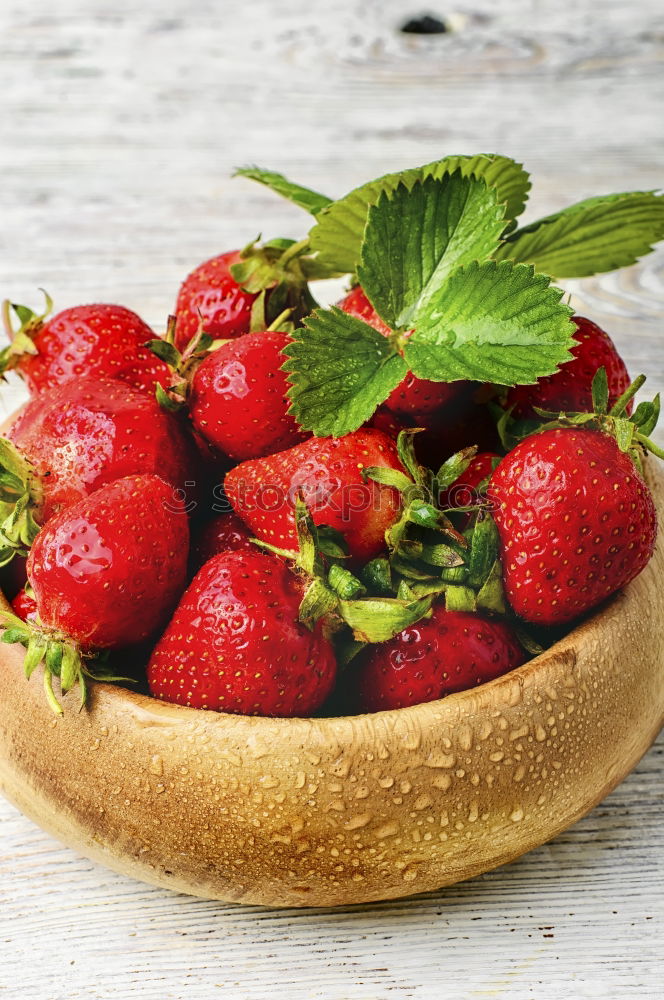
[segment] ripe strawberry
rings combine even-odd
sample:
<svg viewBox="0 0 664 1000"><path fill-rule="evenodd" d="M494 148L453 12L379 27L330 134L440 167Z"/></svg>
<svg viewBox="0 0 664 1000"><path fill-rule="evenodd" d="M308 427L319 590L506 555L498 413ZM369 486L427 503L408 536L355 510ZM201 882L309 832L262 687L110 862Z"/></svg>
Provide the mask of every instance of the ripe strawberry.
<svg viewBox="0 0 664 1000"><path fill-rule="evenodd" d="M573 320L577 328L573 338L578 342L572 351L573 359L566 363L553 375L540 379L533 385L521 385L510 388L505 398L505 408L513 407L512 416L518 419L528 419L537 418L534 407L555 412L580 412L591 411L593 407L591 389L593 378L599 368L604 367L607 373L610 407L630 386L630 378L625 364L607 333L594 323L583 317L574 316Z"/></svg>
<svg viewBox="0 0 664 1000"><path fill-rule="evenodd" d="M30 392L34 395L71 380L91 376L118 379L151 394L158 383L165 388L169 385L170 373L168 367L143 345L156 336L137 314L121 306L105 304L93 304L69 308L48 319L31 314L19 331L12 331L13 343L0 354L0 371L15 368L27 383Z"/></svg>
<svg viewBox="0 0 664 1000"><path fill-rule="evenodd" d="M319 624L312 632L297 619L304 583L278 559L266 553L237 551L218 555L206 563L191 583L153 653L148 666L148 678L151 694L164 700L195 707L242 714L276 716L305 716L315 711L326 698L334 682L336 667L332 646L323 635Z"/></svg>
<svg viewBox="0 0 664 1000"><path fill-rule="evenodd" d="M27 622L35 620L38 614L37 604L33 594L23 587L11 602L11 607L14 613L23 621Z"/></svg>
<svg viewBox="0 0 664 1000"><path fill-rule="evenodd" d="M384 533L399 518L400 494L393 488L362 479L362 469L373 465L402 470L394 441L382 432L374 429L360 429L341 438L312 438L292 448L274 455L242 463L228 473L224 486L234 509L259 539L279 547L294 548L297 542L293 513L295 500L300 489L315 525L325 524L344 534L351 556L359 560L370 560L384 548Z"/></svg>
<svg viewBox="0 0 664 1000"><path fill-rule="evenodd" d="M470 505L477 502L480 497L478 490L479 485L490 476L496 463L500 460L498 455L491 452L479 452L473 457L465 470L444 493L440 499L440 508L445 509L453 509Z"/></svg>
<svg viewBox="0 0 664 1000"><path fill-rule="evenodd" d="M192 562L195 573L211 558L224 552L241 550L248 552L253 552L257 551L256 545L250 541L251 535L243 521L233 511L217 515L202 525L192 542Z"/></svg>
<svg viewBox="0 0 664 1000"><path fill-rule="evenodd" d="M174 488L183 489L191 476L196 452L175 416L162 410L154 398L139 390L114 380L89 378L69 382L45 391L29 402L8 431L8 437L20 454L32 467L29 478L36 519L42 525L54 514L112 481L131 474L157 473Z"/></svg>
<svg viewBox="0 0 664 1000"><path fill-rule="evenodd" d="M294 418L287 413L289 403L286 397L288 386L286 375L279 370L284 361L281 351L290 342L287 334L276 332L262 332L245 335L223 345L208 355L198 367L193 378L189 398L189 410L194 427L206 440L236 462L256 458L289 448L311 436L299 428Z"/></svg>
<svg viewBox="0 0 664 1000"><path fill-rule="evenodd" d="M527 621L548 625L563 624L578 618L636 577L652 556L656 535L656 514L651 494L628 455L620 451L613 436L589 429L556 428L527 437L503 459L491 477L489 491L500 538L505 590L514 611Z"/></svg>
<svg viewBox="0 0 664 1000"><path fill-rule="evenodd" d="M511 629L505 622L472 612L446 611L442 604L434 607L431 617L422 619L387 642L372 645L361 655L356 669L351 665L348 671L348 685L356 688L349 695L358 712L370 712L401 708L436 699L489 681L513 669L525 661L525 655Z"/></svg>
<svg viewBox="0 0 664 1000"><path fill-rule="evenodd" d="M412 427L418 424L428 425L431 420L441 416L441 411L446 411L464 395L468 384L463 381L448 383L419 379L410 372L391 393L383 405L387 409L399 419L409 422ZM355 286L337 305L343 311L362 320L386 336L391 333L390 329L382 320L376 312L360 286Z"/></svg>
<svg viewBox="0 0 664 1000"><path fill-rule="evenodd" d="M232 275L231 266L241 261L240 251L231 251L219 255L202 263L192 271L182 284L178 294L175 310L177 318L176 331L176 346L183 351L198 330L202 320L204 330L215 339L229 339L248 333L250 326L252 305L257 295L244 291Z"/></svg>
<svg viewBox="0 0 664 1000"><path fill-rule="evenodd" d="M28 561L28 576L34 592L41 623L86 648L101 648L127 646L144 640L163 625L185 585L189 538L188 519L183 510L174 506L172 487L154 474L125 477L104 486L51 519L38 535L31 549Z"/></svg>

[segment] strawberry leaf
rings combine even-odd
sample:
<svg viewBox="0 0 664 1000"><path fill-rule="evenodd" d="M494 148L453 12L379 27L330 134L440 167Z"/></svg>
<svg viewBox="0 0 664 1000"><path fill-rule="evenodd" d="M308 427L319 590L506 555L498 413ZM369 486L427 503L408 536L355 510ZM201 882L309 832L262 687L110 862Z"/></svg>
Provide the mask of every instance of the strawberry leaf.
<svg viewBox="0 0 664 1000"><path fill-rule="evenodd" d="M315 216L324 208L331 203L332 199L315 191L289 181L283 174L254 166L249 166L235 169L233 176L241 176L255 181L267 187L274 192Z"/></svg>
<svg viewBox="0 0 664 1000"><path fill-rule="evenodd" d="M320 436L341 436L356 429L369 419L377 407L401 381L407 372L406 364L389 340L364 322L334 307L329 310L317 310L304 321L304 327L293 332L293 340L284 350L287 359L282 368L288 373L291 384L288 395L291 402L290 412L302 427Z"/></svg>
<svg viewBox="0 0 664 1000"><path fill-rule="evenodd" d="M458 169L464 177L482 178L496 193L496 200L505 206L506 232L512 228L513 221L523 210L530 186L528 175L520 164L508 158L494 154L480 154L472 156L449 156L417 168L389 174L365 184L320 211L310 235L311 249L318 252L320 259L336 270L346 273L354 273L360 259L360 252L369 206L377 204L382 193L391 193L402 183L407 189L428 177L440 178Z"/></svg>
<svg viewBox="0 0 664 1000"><path fill-rule="evenodd" d="M513 232L495 254L497 260L509 259L533 264L541 271L557 278L587 276L631 265L653 249L653 244L664 238L664 196L652 192L632 192L589 198Z"/></svg>
<svg viewBox="0 0 664 1000"><path fill-rule="evenodd" d="M549 279L534 272L532 267L503 262L488 261L482 264L474 263L453 273L440 293L429 300L415 317L415 331L405 344L404 356L414 374L423 379L446 381L465 379L494 382L504 385L529 384L557 370L558 366L570 359L574 328L569 318L572 310L560 302L562 291L550 285Z"/></svg>
<svg viewBox="0 0 664 1000"><path fill-rule="evenodd" d="M391 193L382 192L376 205L369 207L358 275L364 290L379 314L392 329L409 329L415 315L445 283L455 269L475 261L488 259L497 247L504 227L504 207L498 203L495 190L487 186L484 180L464 175L458 170L439 179L431 177L415 183L410 189L402 183Z"/></svg>

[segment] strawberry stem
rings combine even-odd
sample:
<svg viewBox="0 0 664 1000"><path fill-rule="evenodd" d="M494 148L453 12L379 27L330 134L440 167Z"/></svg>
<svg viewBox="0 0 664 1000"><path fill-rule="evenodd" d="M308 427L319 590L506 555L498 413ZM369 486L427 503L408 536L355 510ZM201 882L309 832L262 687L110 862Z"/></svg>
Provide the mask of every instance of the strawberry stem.
<svg viewBox="0 0 664 1000"><path fill-rule="evenodd" d="M635 436L637 441L645 447L646 449L657 457L664 460L664 450L658 446L649 438L642 434L637 432Z"/></svg>

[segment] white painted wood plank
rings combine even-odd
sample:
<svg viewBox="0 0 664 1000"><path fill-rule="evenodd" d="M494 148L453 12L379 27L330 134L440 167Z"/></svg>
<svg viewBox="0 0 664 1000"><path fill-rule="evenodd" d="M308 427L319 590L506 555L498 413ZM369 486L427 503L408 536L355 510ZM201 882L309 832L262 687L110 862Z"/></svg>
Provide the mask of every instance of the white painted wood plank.
<svg viewBox="0 0 664 1000"><path fill-rule="evenodd" d="M263 235L301 235L307 218L250 183L228 178L233 165L259 161L334 195L377 173L456 152L494 149L524 159L536 177L532 217L593 193L662 185L664 157L660 120L664 87L664 23L655 0L589 0L557 5L530 0L455 5L458 32L430 39L398 35L393 27L420 7L390 0L340 0L329 6L296 0L255 0L249 5L131 2L5 1L0 14L0 295L35 304L37 286L49 288L59 307L94 299L121 301L162 325L183 274L206 256ZM618 790L572 830L509 867L425 898L333 911L275 911L219 905L175 896L107 872L54 843L4 802L0 803L0 996L33 1000L264 998L281 989L290 998L520 998L661 997L664 863L664 744L661 740ZM614 334L633 372L647 370L653 390L664 389L662 338L664 255L661 251L636 269L569 285L582 308ZM14 406L17 391L4 389L0 409Z"/></svg>

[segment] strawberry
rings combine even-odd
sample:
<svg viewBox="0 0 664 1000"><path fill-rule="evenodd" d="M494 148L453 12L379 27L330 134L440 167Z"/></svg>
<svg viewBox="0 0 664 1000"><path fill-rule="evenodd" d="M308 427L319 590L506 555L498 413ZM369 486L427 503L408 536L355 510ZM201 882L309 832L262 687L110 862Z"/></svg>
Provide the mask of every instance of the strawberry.
<svg viewBox="0 0 664 1000"><path fill-rule="evenodd" d="M11 602L11 607L13 611L21 620L26 622L33 621L37 618L38 611L36 601L33 594L30 590L23 588L18 593Z"/></svg>
<svg viewBox="0 0 664 1000"><path fill-rule="evenodd" d="M527 621L547 625L566 624L587 612L636 577L652 556L656 535L656 514L651 494L629 455L621 451L613 437L600 431L574 427L558 427L528 436L502 460L491 477L488 493L494 505L494 518L499 531L505 590L514 611Z"/></svg>
<svg viewBox="0 0 664 1000"><path fill-rule="evenodd" d="M68 381L90 376L118 379L151 394L157 385L168 386L170 376L168 367L143 345L155 335L137 314L121 306L106 304L92 304L69 308L48 319L20 306L13 307L22 323L19 330L13 331L8 318L8 306L5 311L7 329L13 343L0 354L0 372L14 368L23 377L32 395Z"/></svg>
<svg viewBox="0 0 664 1000"><path fill-rule="evenodd" d="M147 669L150 692L158 698L184 705L234 713L273 716L305 716L315 711L326 698L334 682L336 667L332 646L322 633L320 623L312 631L297 619L303 594L303 582L276 557L262 552L236 551L217 555L203 566L184 595L167 628L154 650Z"/></svg>
<svg viewBox="0 0 664 1000"><path fill-rule="evenodd" d="M235 461L257 458L286 449L306 439L311 434L300 430L294 418L288 414L289 403L286 397L288 386L286 375L279 370L285 359L281 352L290 340L285 333L269 331L244 335L219 347L204 358L194 374L189 395L189 410L194 427L208 442Z"/></svg>
<svg viewBox="0 0 664 1000"><path fill-rule="evenodd" d="M94 493L53 517L37 536L28 558L28 575L35 597L40 623L86 649L127 646L142 641L163 625L185 586L189 539L188 519L183 510L174 505L172 487L157 476L152 474L127 477L103 486Z"/></svg>
<svg viewBox="0 0 664 1000"><path fill-rule="evenodd" d="M475 613L463 611L447 611L441 603L434 607L430 618L424 618L404 630L387 642L371 645L348 670L347 685L355 689L348 694L357 711L369 712L401 708L436 699L489 681L524 663L525 655L510 627L503 621Z"/></svg>
<svg viewBox="0 0 664 1000"><path fill-rule="evenodd" d="M157 473L172 486L182 490L190 480L196 452L174 415L163 411L154 398L139 390L113 380L88 378L69 382L45 391L29 402L8 431L9 444L4 443L4 452L11 451L13 455L1 455L7 468L12 465L12 456L22 468L19 477L27 484L38 523L43 524L56 513L108 483L131 474Z"/></svg>
<svg viewBox="0 0 664 1000"><path fill-rule="evenodd" d="M233 277L230 267L241 262L241 251L231 251L219 255L202 263L192 271L182 284L178 294L175 310L177 316L176 333L176 346L182 351L196 334L202 322L204 331L215 339L229 339L247 333L250 327L252 306L257 296L244 290Z"/></svg>
<svg viewBox="0 0 664 1000"><path fill-rule="evenodd" d="M462 381L451 383L438 382L420 379L409 372L382 405L399 419L408 422L412 426L419 424L428 425L431 420L441 416L441 411L449 410L450 406L461 398L466 391L467 383ZM360 286L356 286L336 305L345 312L362 320L386 336L391 335L391 331L376 312Z"/></svg>
<svg viewBox="0 0 664 1000"><path fill-rule="evenodd" d="M401 499L396 489L363 479L362 468L375 466L401 470L395 442L380 430L360 429L341 438L312 438L292 448L274 455L241 463L228 473L224 487L234 509L259 539L280 547L293 547L297 541L293 514L295 499L300 490L315 523L327 525L343 533L352 558L368 561L383 549L385 532L398 519Z"/></svg>
<svg viewBox="0 0 664 1000"><path fill-rule="evenodd" d="M207 561L215 556L224 552L241 550L249 552L257 551L256 547L250 540L251 536L245 524L233 511L222 513L207 521L199 529L192 543L192 560L195 572L201 568Z"/></svg>
<svg viewBox="0 0 664 1000"><path fill-rule="evenodd" d="M572 350L572 359L552 375L538 380L534 385L517 385L508 390L504 402L506 408L512 407L512 416L518 419L538 419L534 407L556 412L569 411L586 411L592 409L592 381L598 369L604 367L607 373L610 407L630 386L630 378L625 364L608 334L594 323L583 317L575 316L576 331L573 339L578 343Z"/></svg>

